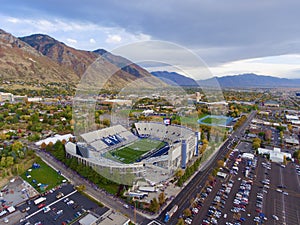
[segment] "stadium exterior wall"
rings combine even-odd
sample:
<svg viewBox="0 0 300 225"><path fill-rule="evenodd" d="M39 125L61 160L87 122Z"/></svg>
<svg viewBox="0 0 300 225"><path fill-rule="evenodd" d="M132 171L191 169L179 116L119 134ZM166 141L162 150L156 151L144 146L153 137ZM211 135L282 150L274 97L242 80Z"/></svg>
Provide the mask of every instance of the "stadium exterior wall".
<svg viewBox="0 0 300 225"><path fill-rule="evenodd" d="M83 134L83 139L86 139L86 143L88 147L88 153L82 150L79 152L84 154L79 155L78 147L73 142L68 142L65 146L67 157L75 157L81 163L91 167L100 174L109 179L122 184L131 185L136 179L143 178L146 171L147 171L147 167L153 167L153 163L156 159L157 165L165 165L165 169L167 169L170 176L179 168L185 168L187 164L196 154L197 141L195 141L197 134L193 131L185 127L170 125L167 128L164 124L150 123L139 123L139 127L143 128L138 131L139 135L145 135L149 137L157 138L168 143L170 147L167 157L158 157L153 160L148 162L147 160L130 164L125 164L106 158L101 155L108 149L102 148L95 148L93 144L101 144L101 138L110 135L116 135L112 132L117 131L116 134L121 134L127 139L121 145L135 141L138 137L132 137L126 129L117 124L116 128L112 127L108 129L101 130L91 133ZM156 130L159 129L159 132L155 132L151 133L152 128ZM119 143L115 145L108 148L117 148Z"/></svg>

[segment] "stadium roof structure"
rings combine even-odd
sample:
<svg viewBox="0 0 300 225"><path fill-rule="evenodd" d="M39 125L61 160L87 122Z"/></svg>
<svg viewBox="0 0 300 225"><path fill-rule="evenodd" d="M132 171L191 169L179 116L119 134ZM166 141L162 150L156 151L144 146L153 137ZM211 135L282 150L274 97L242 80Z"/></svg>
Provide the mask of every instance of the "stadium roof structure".
<svg viewBox="0 0 300 225"><path fill-rule="evenodd" d="M198 150L196 143L197 136L193 130L182 126L174 125L166 125L162 123L149 123L137 122L136 126L138 137L121 125L117 125L110 127L85 133L80 135L79 142L75 143L69 142L65 144L66 153L71 157L76 157L81 163L91 166L95 171L108 179L112 180L117 183L131 185L138 179L142 178L157 183L167 180L178 167L184 168L189 160L196 155L196 147Z"/></svg>
<svg viewBox="0 0 300 225"><path fill-rule="evenodd" d="M181 126L177 125L171 125L165 126L158 122L137 122L139 123L135 123L135 126L139 135L146 135L156 137L162 140L164 140L168 142L174 142L179 141L183 139L187 139L189 137L194 135L194 131L186 127Z"/></svg>
<svg viewBox="0 0 300 225"><path fill-rule="evenodd" d="M110 127L99 130L96 130L91 132L85 133L80 135L87 144L91 145L94 149L98 151L102 151L105 149L109 148L109 146L105 140L111 141L111 138L115 137L116 133L123 140L122 144L125 144L133 141L137 139L137 137L135 136L125 128L121 125L116 125L111 127Z"/></svg>

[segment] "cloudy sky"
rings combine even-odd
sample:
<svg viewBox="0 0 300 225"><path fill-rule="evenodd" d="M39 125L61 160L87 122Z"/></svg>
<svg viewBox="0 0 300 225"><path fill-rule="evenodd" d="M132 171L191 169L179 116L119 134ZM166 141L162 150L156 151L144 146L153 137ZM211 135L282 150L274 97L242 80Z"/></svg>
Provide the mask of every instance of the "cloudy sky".
<svg viewBox="0 0 300 225"><path fill-rule="evenodd" d="M16 36L24 36L36 33L42 33L47 34L75 48L87 50L94 50L100 48L110 50L123 45L139 41L156 40L171 42L189 49L198 55L206 63L213 74L217 76L250 72L261 74L295 78L300 78L300 15L299 11L300 1L296 0L254 0L250 1L230 0L223 1L217 0L151 0L147 1L133 0L122 1L112 0L53 0L49 1L33 0L9 0L1 3L0 12L0 18L1 24L0 28Z"/></svg>

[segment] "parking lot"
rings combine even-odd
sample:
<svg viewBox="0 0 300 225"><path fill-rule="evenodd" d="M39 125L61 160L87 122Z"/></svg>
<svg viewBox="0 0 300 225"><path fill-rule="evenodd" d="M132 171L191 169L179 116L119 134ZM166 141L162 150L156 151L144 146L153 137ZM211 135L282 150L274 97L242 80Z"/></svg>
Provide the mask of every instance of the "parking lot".
<svg viewBox="0 0 300 225"><path fill-rule="evenodd" d="M73 186L68 184L56 189L51 190L47 195L40 197L44 197L47 199L37 204L33 203L35 199L30 200L18 207L18 210L22 212L22 219L17 224L47 224L67 224L84 216L88 211L92 211L99 215L103 214L109 209L105 207L100 207L94 202L90 200L78 192L74 190ZM80 224L76 222L72 224Z"/></svg>
<svg viewBox="0 0 300 225"><path fill-rule="evenodd" d="M227 164L227 166L230 172L226 179L216 178L216 182L206 185L198 195L191 209L192 214L189 218L184 217L186 224L225 224L229 225L252 224L282 225L287 224L300 224L300 167L291 162L286 165L270 162L265 158L261 156L257 156L250 163L250 160L242 159L239 151L233 151Z"/></svg>

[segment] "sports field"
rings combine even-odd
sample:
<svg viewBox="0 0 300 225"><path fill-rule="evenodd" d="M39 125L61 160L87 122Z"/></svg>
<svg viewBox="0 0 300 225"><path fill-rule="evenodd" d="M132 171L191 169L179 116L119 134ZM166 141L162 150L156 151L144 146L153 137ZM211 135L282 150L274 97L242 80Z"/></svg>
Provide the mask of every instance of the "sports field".
<svg viewBox="0 0 300 225"><path fill-rule="evenodd" d="M201 124L213 126L227 126L232 120L232 118L230 117L222 116L212 115L208 115L198 120L198 123Z"/></svg>
<svg viewBox="0 0 300 225"><path fill-rule="evenodd" d="M148 139L140 139L130 144L112 151L106 153L106 157L128 164L135 162L144 154L152 150L162 148L165 144L164 142L156 140Z"/></svg>
<svg viewBox="0 0 300 225"><path fill-rule="evenodd" d="M22 175L21 173L21 177L29 183L38 191L42 193L55 187L58 185L62 184L62 181L66 179L65 178L39 158L35 162L41 167L35 169L31 168L32 169L25 171ZM41 186L39 185L37 184L41 184Z"/></svg>

